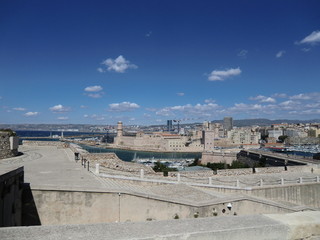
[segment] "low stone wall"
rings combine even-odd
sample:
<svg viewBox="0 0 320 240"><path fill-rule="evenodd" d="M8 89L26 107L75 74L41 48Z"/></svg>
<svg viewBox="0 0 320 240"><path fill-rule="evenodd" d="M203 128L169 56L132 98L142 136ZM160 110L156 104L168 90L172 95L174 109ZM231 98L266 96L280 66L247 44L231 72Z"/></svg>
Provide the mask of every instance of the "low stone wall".
<svg viewBox="0 0 320 240"><path fill-rule="evenodd" d="M225 169L217 170L217 175L222 176L230 176L245 175L249 175L253 173L253 172L252 168L241 168L239 169Z"/></svg>
<svg viewBox="0 0 320 240"><path fill-rule="evenodd" d="M55 146L60 148L64 148L69 147L69 144L67 143L62 142L58 141L37 141L27 140L23 140L22 143L23 145L32 146Z"/></svg>
<svg viewBox="0 0 320 240"><path fill-rule="evenodd" d="M237 160L237 152L204 152L202 153L201 164L214 163L227 162L225 163L230 164L234 161Z"/></svg>
<svg viewBox="0 0 320 240"><path fill-rule="evenodd" d="M276 173L295 172L310 172L312 171L312 167L308 166L287 166L286 170L285 171L285 167L281 166L282 167L274 167L254 168L250 168L230 169L225 169L217 170L217 175L224 176L233 176L242 175L261 174Z"/></svg>
<svg viewBox="0 0 320 240"><path fill-rule="evenodd" d="M146 174L153 174L155 173L151 167L146 166L142 164L127 162L120 160L115 153L103 153L93 154L89 153L87 154L81 154L81 158L85 159L85 160L89 161L91 166L95 166L96 162L100 164L100 166L105 167L110 169L114 169L120 171L135 173L139 173L142 168Z"/></svg>
<svg viewBox="0 0 320 240"><path fill-rule="evenodd" d="M212 170L202 170L200 171L184 171L170 172L169 171L168 176L172 177L176 177L178 173L179 173L181 177L186 177L195 178L200 177L198 178L211 177L215 174L214 173ZM156 174L164 176L163 175L162 171L161 173L158 173Z"/></svg>

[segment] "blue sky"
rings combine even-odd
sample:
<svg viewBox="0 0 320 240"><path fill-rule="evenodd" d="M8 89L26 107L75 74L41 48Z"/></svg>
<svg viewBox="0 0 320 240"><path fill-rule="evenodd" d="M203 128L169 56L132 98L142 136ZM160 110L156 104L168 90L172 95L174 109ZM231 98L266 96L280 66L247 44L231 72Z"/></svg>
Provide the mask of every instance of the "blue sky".
<svg viewBox="0 0 320 240"><path fill-rule="evenodd" d="M231 116L235 119L254 118L285 119L311 119L320 118L320 1L315 0L223 1L206 0L162 1L148 0L128 1L89 1L73 0L37 1L1 0L0 5L0 123L68 123L113 124L120 120L127 124L165 124L167 119L180 119L183 123L221 119L225 116Z"/></svg>

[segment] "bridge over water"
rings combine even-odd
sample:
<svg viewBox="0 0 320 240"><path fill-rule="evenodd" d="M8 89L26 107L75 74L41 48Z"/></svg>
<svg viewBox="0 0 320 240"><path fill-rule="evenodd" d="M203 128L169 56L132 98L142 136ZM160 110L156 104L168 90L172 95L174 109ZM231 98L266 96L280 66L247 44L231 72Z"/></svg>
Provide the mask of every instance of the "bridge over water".
<svg viewBox="0 0 320 240"><path fill-rule="evenodd" d="M266 151L254 149L255 150L252 149L248 150L243 150L239 152L238 156L246 157L251 159L255 161L260 161L264 158L266 165L277 166L284 166L303 165L316 164L320 164L320 160L316 160L309 157L307 157L282 153L277 153L269 151Z"/></svg>

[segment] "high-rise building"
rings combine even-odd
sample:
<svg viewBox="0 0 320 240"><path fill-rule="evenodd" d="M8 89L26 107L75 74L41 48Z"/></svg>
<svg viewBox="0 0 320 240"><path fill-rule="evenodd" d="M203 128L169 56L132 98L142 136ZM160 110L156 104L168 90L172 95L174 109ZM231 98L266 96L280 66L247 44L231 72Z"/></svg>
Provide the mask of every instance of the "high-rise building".
<svg viewBox="0 0 320 240"><path fill-rule="evenodd" d="M167 120L167 131L169 132L173 130L172 125L172 120Z"/></svg>
<svg viewBox="0 0 320 240"><path fill-rule="evenodd" d="M224 117L223 122L223 126L225 130L225 131L229 131L233 129L233 118L231 117Z"/></svg>

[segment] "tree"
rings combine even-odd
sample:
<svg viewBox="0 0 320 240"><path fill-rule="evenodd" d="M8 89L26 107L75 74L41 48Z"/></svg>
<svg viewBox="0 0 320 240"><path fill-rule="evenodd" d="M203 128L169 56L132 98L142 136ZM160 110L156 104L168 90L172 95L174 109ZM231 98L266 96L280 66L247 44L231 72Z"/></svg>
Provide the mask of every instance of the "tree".
<svg viewBox="0 0 320 240"><path fill-rule="evenodd" d="M282 135L278 137L279 142L283 143L284 142L287 137L288 139L288 136L284 135Z"/></svg>
<svg viewBox="0 0 320 240"><path fill-rule="evenodd" d="M174 168L170 168L164 164L159 161L157 162L156 162L153 168L154 171L157 172L165 172L174 171L178 171Z"/></svg>
<svg viewBox="0 0 320 240"><path fill-rule="evenodd" d="M199 164L199 158L195 158L195 159L192 163L188 165L189 167L192 166L198 166Z"/></svg>

